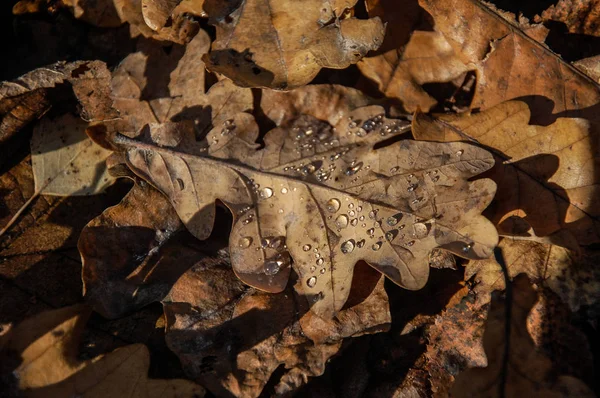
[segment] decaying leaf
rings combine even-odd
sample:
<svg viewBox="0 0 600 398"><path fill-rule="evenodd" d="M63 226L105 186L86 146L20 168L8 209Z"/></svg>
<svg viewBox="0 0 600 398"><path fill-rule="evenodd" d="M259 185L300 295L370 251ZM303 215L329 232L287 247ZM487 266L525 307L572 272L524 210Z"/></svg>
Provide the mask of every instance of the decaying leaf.
<svg viewBox="0 0 600 398"><path fill-rule="evenodd" d="M507 304L508 299L497 296L492 302L483 339L489 366L482 368L475 368L459 374L451 392L453 397L492 397L515 396L548 397L594 397L592 391L581 381L571 376L556 374L551 361L537 350L527 329L527 316L537 300L537 295L525 276L514 279L511 297L512 301ZM510 304L510 311L505 307Z"/></svg>
<svg viewBox="0 0 600 398"><path fill-rule="evenodd" d="M388 330L391 319L385 290L383 286L384 278L368 267L359 267L353 286L353 300L332 319L322 319L309 312L306 304L290 287L279 294L262 293L246 287L235 277L230 268L221 264L204 264L195 266L180 278L165 300L164 307L167 320L167 341L171 349L177 354L188 373L217 396L258 397L270 379L274 378L274 394L280 396L295 391L312 377L321 375L329 358L340 351L343 339Z"/></svg>
<svg viewBox="0 0 600 398"><path fill-rule="evenodd" d="M494 106L502 102L524 96L529 96L531 103L543 109L556 113L579 110L594 106L600 102L600 89L593 81L557 56L544 46L529 37L518 28L496 13L483 2L476 0L418 0L422 7L434 18L436 30L442 33L467 65L477 70L477 83L471 107L483 110ZM585 114L594 120L598 120L598 113L591 110ZM548 100L553 101L548 109Z"/></svg>
<svg viewBox="0 0 600 398"><path fill-rule="evenodd" d="M208 69L223 74L242 87L266 87L280 89L288 89L301 86L311 81L322 67L343 69L360 60L368 51L377 49L382 43L385 27L379 18L360 20L354 17L343 18L344 9L351 9L357 1L332 2L321 0L313 0L301 2L245 0L233 3L237 6L234 10L226 8L225 15L210 15L217 30L217 39L213 43L211 52L205 59Z"/></svg>
<svg viewBox="0 0 600 398"><path fill-rule="evenodd" d="M598 208L593 204L598 191L596 172L597 160L594 130L590 131L590 123L584 119L570 118L558 118L548 126L530 125L530 108L526 103L519 101L510 101L478 114L455 116L451 115L431 117L418 113L413 121L413 133L417 139L436 141L451 141L462 140L479 144L492 149L498 160L496 169L492 177L499 186L491 219L499 226L500 233L513 235L512 222L503 227L503 223L512 217L519 217L532 227L536 236L546 236L565 229L576 236L580 244L589 244L598 241L600 228Z"/></svg>
<svg viewBox="0 0 600 398"><path fill-rule="evenodd" d="M245 283L269 292L279 292L285 289L291 272L291 258L300 281L297 289L310 299L316 313L329 317L340 310L348 297L353 265L363 259L398 284L409 289L418 289L425 284L429 272L428 255L432 248L440 247L467 258L487 258L498 241L495 229L480 213L493 197L495 186L490 180L465 181L492 166L492 156L484 150L461 143L437 144L407 140L385 145L407 129L407 123L385 119L382 107L372 106L357 109L332 129L330 125L307 116L299 119L287 129L277 128L264 136L265 149L256 151L257 127L250 115L242 113L209 132L207 139L194 147L192 139L178 136L186 131L185 126L173 124L160 126L135 141L120 135L114 141L125 149L128 164L134 172L154 185L168 197L188 230L199 239L208 238L214 222L214 202L219 198L235 215L229 245L234 271Z"/></svg>
<svg viewBox="0 0 600 398"><path fill-rule="evenodd" d="M84 361L77 358L78 345L90 311L81 305L41 313L24 321L2 336L0 342L0 355L3 360L3 378L12 382L13 393L28 397L48 397L71 396L93 397L108 396L123 396L124 392L131 396L148 397L159 397L204 396L203 388L187 380L155 380L147 378L150 357L147 348L140 344L130 345L116 350L108 354Z"/></svg>
<svg viewBox="0 0 600 398"><path fill-rule="evenodd" d="M593 56L591 57L582 59L575 62L572 64L593 79L596 83L600 83L600 56Z"/></svg>

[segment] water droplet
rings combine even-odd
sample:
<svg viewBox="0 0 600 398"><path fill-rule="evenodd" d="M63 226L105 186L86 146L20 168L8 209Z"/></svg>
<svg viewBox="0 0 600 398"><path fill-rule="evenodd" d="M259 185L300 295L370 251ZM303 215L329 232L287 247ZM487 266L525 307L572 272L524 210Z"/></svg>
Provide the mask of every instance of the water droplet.
<svg viewBox="0 0 600 398"><path fill-rule="evenodd" d="M176 180L179 188L179 190L183 190L185 187L185 185L182 179L181 178L177 178Z"/></svg>
<svg viewBox="0 0 600 398"><path fill-rule="evenodd" d="M393 240L394 236L395 235L391 232L387 232L385 235L386 240L391 241Z"/></svg>
<svg viewBox="0 0 600 398"><path fill-rule="evenodd" d="M278 213L281 214L283 214L283 209L278 209Z"/></svg>
<svg viewBox="0 0 600 398"><path fill-rule="evenodd" d="M373 244L371 248L372 248L373 251L378 251L381 247L382 243L381 242L377 242Z"/></svg>
<svg viewBox="0 0 600 398"><path fill-rule="evenodd" d="M464 253L468 253L471 250L472 246L471 244L469 244L465 245L462 249L463 254Z"/></svg>
<svg viewBox="0 0 600 398"><path fill-rule="evenodd" d="M240 239L239 244L240 247L245 248L249 247L251 244L253 240L252 237L247 236L249 237L244 237Z"/></svg>
<svg viewBox="0 0 600 398"><path fill-rule="evenodd" d="M316 285L317 279L315 276L311 276L306 282L306 283L309 288L313 288Z"/></svg>
<svg viewBox="0 0 600 398"><path fill-rule="evenodd" d="M311 249L311 245L307 244L306 243L303 247L304 252L305 251L309 251Z"/></svg>
<svg viewBox="0 0 600 398"><path fill-rule="evenodd" d="M301 170L303 174L311 174L315 172L316 170L316 169L315 165L311 164L307 164L309 165L304 166Z"/></svg>
<svg viewBox="0 0 600 398"><path fill-rule="evenodd" d="M359 221L355 218L356 219L352 219L350 223L352 226L356 226L358 222Z"/></svg>
<svg viewBox="0 0 600 398"><path fill-rule="evenodd" d="M396 214L396 215L388 217L386 221L389 226L393 226L395 225L402 219L403 215L402 213L401 213Z"/></svg>
<svg viewBox="0 0 600 398"><path fill-rule="evenodd" d="M320 270L320 274L325 274L326 273L326 269L324 268L323 268Z"/></svg>
<svg viewBox="0 0 600 398"><path fill-rule="evenodd" d="M375 219L375 218L377 214L377 210L374 210L370 211L368 215L370 219Z"/></svg>
<svg viewBox="0 0 600 398"><path fill-rule="evenodd" d="M342 214L336 218L335 223L338 228L346 228L348 224L348 218L346 215Z"/></svg>
<svg viewBox="0 0 600 398"><path fill-rule="evenodd" d="M276 250L279 250L285 247L285 238L282 236L276 236L278 237L274 237L270 238L270 240L269 247L270 247Z"/></svg>
<svg viewBox="0 0 600 398"><path fill-rule="evenodd" d="M241 222L245 225L247 225L253 221L253 218L251 214L249 217L242 221L244 222Z"/></svg>
<svg viewBox="0 0 600 398"><path fill-rule="evenodd" d="M311 271L309 272L314 272L316 270L316 266L312 265L314 266L311 266L309 270Z"/></svg>
<svg viewBox="0 0 600 398"><path fill-rule="evenodd" d="M456 153L457 156L461 156L464 152L464 150L460 149L462 150L458 150Z"/></svg>
<svg viewBox="0 0 600 398"><path fill-rule="evenodd" d="M355 241L351 239L345 242L341 245L341 249L342 253L346 254L351 253L354 249L355 245Z"/></svg>
<svg viewBox="0 0 600 398"><path fill-rule="evenodd" d="M340 201L338 199L334 198L333 198L329 200L328 201L326 205L328 211L333 212L337 212L339 209L341 205Z"/></svg>
<svg viewBox="0 0 600 398"><path fill-rule="evenodd" d="M367 233L371 236L373 236L375 231L374 228L370 228L372 229L367 230Z"/></svg>
<svg viewBox="0 0 600 398"><path fill-rule="evenodd" d="M354 208L354 204L353 203L349 203L348 206L349 209L353 209Z"/></svg>
<svg viewBox="0 0 600 398"><path fill-rule="evenodd" d="M399 166L395 166L389 169L390 173L394 173L398 172L399 168Z"/></svg>
<svg viewBox="0 0 600 398"><path fill-rule="evenodd" d="M288 191L288 189L284 187L284 188L281 189L281 193L284 194L286 194Z"/></svg>
<svg viewBox="0 0 600 398"><path fill-rule="evenodd" d="M345 170L345 174L348 175L353 175L357 173L362 168L363 164L363 162L360 162L355 165L349 167Z"/></svg>
<svg viewBox="0 0 600 398"><path fill-rule="evenodd" d="M438 181L440 177L438 176L436 176L432 178L433 183L434 182L437 182Z"/></svg>
<svg viewBox="0 0 600 398"><path fill-rule="evenodd" d="M348 210L348 215L352 217L356 216L354 215L356 214L354 210L350 210L349 212Z"/></svg>
<svg viewBox="0 0 600 398"><path fill-rule="evenodd" d="M413 225L414 235L416 238L421 239L427 236L429 232L429 229L426 224L418 222Z"/></svg>
<svg viewBox="0 0 600 398"><path fill-rule="evenodd" d="M405 224L403 224L399 226L398 229L401 230L405 228Z"/></svg>
<svg viewBox="0 0 600 398"><path fill-rule="evenodd" d="M318 258L316 261L317 266L318 265L322 265L324 263L324 259L321 257L322 258Z"/></svg>
<svg viewBox="0 0 600 398"><path fill-rule="evenodd" d="M283 261L279 260L270 260L265 263L264 268L264 273L267 275L274 275L278 273L280 271L281 267L284 263Z"/></svg>
<svg viewBox="0 0 600 398"><path fill-rule="evenodd" d="M273 196L273 190L267 186L260 191L260 197L264 199L271 198L269 197Z"/></svg>
<svg viewBox="0 0 600 398"><path fill-rule="evenodd" d="M359 218L360 221L364 221L365 217L364 215L361 215Z"/></svg>
<svg viewBox="0 0 600 398"><path fill-rule="evenodd" d="M365 240L363 239L357 242L357 246L358 248L362 248L365 244Z"/></svg>
<svg viewBox="0 0 600 398"><path fill-rule="evenodd" d="M268 238L264 238L262 239L261 240L261 246L262 248L266 248L268 247L270 243L270 239Z"/></svg>
<svg viewBox="0 0 600 398"><path fill-rule="evenodd" d="M413 192L415 190L416 186L415 184L410 184L407 189L408 192Z"/></svg>
<svg viewBox="0 0 600 398"><path fill-rule="evenodd" d="M415 242L414 240L412 241L410 241L406 244L409 246L413 246Z"/></svg>

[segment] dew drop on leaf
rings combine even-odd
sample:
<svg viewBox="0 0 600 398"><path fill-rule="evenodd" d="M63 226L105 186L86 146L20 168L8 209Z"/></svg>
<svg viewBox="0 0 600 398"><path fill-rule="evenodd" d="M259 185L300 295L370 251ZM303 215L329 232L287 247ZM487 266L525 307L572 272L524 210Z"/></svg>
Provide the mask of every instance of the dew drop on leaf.
<svg viewBox="0 0 600 398"><path fill-rule="evenodd" d="M264 199L271 198L269 197L273 196L273 190L267 186L260 191L260 197Z"/></svg>
<svg viewBox="0 0 600 398"><path fill-rule="evenodd" d="M309 251L311 249L311 245L307 244L306 243L303 247L304 252L305 251Z"/></svg>
<svg viewBox="0 0 600 398"><path fill-rule="evenodd" d="M352 219L350 223L352 226L356 226L358 222L359 221L355 218L356 219Z"/></svg>
<svg viewBox="0 0 600 398"><path fill-rule="evenodd" d="M412 184L408 186L407 191L409 192L413 192L415 189L416 185Z"/></svg>
<svg viewBox="0 0 600 398"><path fill-rule="evenodd" d="M264 273L267 275L274 275L278 273L280 271L281 267L284 263L282 260L270 260L265 263L264 268Z"/></svg>
<svg viewBox="0 0 600 398"><path fill-rule="evenodd" d="M310 268L310 272L314 272L316 270L316 266L311 266Z"/></svg>
<svg viewBox="0 0 600 398"><path fill-rule="evenodd" d="M341 245L341 249L342 253L346 254L350 253L354 250L355 246L355 242L352 239L345 242Z"/></svg>
<svg viewBox="0 0 600 398"><path fill-rule="evenodd" d="M353 175L360 171L363 165L363 162L360 162L355 165L349 167L345 170L345 174L348 175Z"/></svg>
<svg viewBox="0 0 600 398"><path fill-rule="evenodd" d="M390 241L393 240L394 236L395 235L391 232L387 232L385 235L386 240Z"/></svg>
<svg viewBox="0 0 600 398"><path fill-rule="evenodd" d="M463 254L464 253L468 253L472 247L472 245L470 244L465 245L462 249Z"/></svg>
<svg viewBox="0 0 600 398"><path fill-rule="evenodd" d="M339 209L341 205L340 201L338 199L334 198L331 199L330 198L326 204L327 210L331 212L337 212Z"/></svg>
<svg viewBox="0 0 600 398"><path fill-rule="evenodd" d="M312 288L316 285L317 279L315 276L311 276L306 282L307 286L311 288Z"/></svg>
<svg viewBox="0 0 600 398"><path fill-rule="evenodd" d="M397 224L398 223L401 218L402 220L403 215L402 213L398 213L398 214L388 217L388 219L386 221L389 226L393 226Z"/></svg>
<svg viewBox="0 0 600 398"><path fill-rule="evenodd" d="M374 228L369 228L371 229L367 230L367 233L371 236L373 236L375 231Z"/></svg>
<svg viewBox="0 0 600 398"><path fill-rule="evenodd" d="M324 259L323 258L319 258L316 260L316 264L318 265L322 265L324 263Z"/></svg>
<svg viewBox="0 0 600 398"><path fill-rule="evenodd" d="M336 218L335 223L338 228L346 228L348 224L348 218L346 215L342 214Z"/></svg>
<svg viewBox="0 0 600 398"><path fill-rule="evenodd" d="M415 242L416 241L410 241L406 244L409 246L413 246Z"/></svg>
<svg viewBox="0 0 600 398"><path fill-rule="evenodd" d="M464 152L464 150L460 149L462 150L458 150L456 153L457 156L461 156Z"/></svg>
<svg viewBox="0 0 600 398"><path fill-rule="evenodd" d="M322 268L320 271L321 274L325 274L326 270L325 268Z"/></svg>
<svg viewBox="0 0 600 398"><path fill-rule="evenodd" d="M389 169L390 173L396 173L399 169L399 167L397 166L395 166Z"/></svg>
<svg viewBox="0 0 600 398"><path fill-rule="evenodd" d="M427 236L429 231L427 230L429 230L426 224L422 223L416 223L413 225L414 235L416 238L421 239Z"/></svg>
<svg viewBox="0 0 600 398"><path fill-rule="evenodd" d="M284 188L281 189L281 193L284 194L286 194L288 191L288 189L284 187Z"/></svg>
<svg viewBox="0 0 600 398"><path fill-rule="evenodd" d="M355 212L354 210L350 210L348 213L349 216L354 217L356 213Z"/></svg>
<svg viewBox="0 0 600 398"><path fill-rule="evenodd" d="M243 248L247 248L251 245L252 241L253 241L251 237L242 237L239 242L239 246Z"/></svg>
<svg viewBox="0 0 600 398"><path fill-rule="evenodd" d="M364 246L365 242L365 240L363 239L357 242L357 246L358 248L362 248Z"/></svg>
<svg viewBox="0 0 600 398"><path fill-rule="evenodd" d="M376 243L372 245L372 250L374 251L378 251L381 247L381 242L376 242Z"/></svg>
<svg viewBox="0 0 600 398"><path fill-rule="evenodd" d="M375 218L377 214L377 210L374 210L370 211L368 215L370 219L375 219Z"/></svg>

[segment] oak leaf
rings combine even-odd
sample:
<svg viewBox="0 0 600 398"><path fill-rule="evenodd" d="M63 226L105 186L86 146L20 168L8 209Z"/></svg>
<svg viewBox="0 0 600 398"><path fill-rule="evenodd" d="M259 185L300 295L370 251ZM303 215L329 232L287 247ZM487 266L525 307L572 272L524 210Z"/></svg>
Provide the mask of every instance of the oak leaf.
<svg viewBox="0 0 600 398"><path fill-rule="evenodd" d="M218 198L235 215L229 245L234 271L246 284L271 292L281 292L287 285L293 258L295 271L302 283L297 288L311 300L315 313L329 317L341 309L348 297L353 265L360 260L365 260L397 284L409 289L418 289L425 284L429 272L428 255L433 248L440 247L467 258L475 259L489 256L498 239L495 229L480 213L493 197L495 186L490 180L465 181L492 166L492 156L484 150L465 144L439 144L402 140L396 144L389 141L408 129L405 122L385 119L382 107L372 106L355 110L333 130L328 124L309 117L300 118L286 129L278 128L264 136L265 149L258 151L256 144L258 129L251 116L243 113L210 131L206 141L193 145L193 138L178 136L186 127L175 124L158 126L136 140L117 135L115 142L124 148L129 166L136 174L150 182L167 196L188 230L199 239L206 239L212 230L215 214L214 203Z"/></svg>
<svg viewBox="0 0 600 398"><path fill-rule="evenodd" d="M512 217L519 217L532 227L536 236L547 236L559 231L568 231L577 237L581 245L598 241L600 223L598 210L593 201L598 191L595 175L595 146L594 131L587 120L578 118L559 118L547 126L530 124L530 108L526 103L519 101L509 101L483 112L471 115L460 115L428 116L417 112L413 121L413 133L417 139L436 141L451 141L462 140L479 144L491 149L498 160L493 176L499 187L491 218L498 226L500 233L511 235L515 233L512 229L512 223L502 224Z"/></svg>
<svg viewBox="0 0 600 398"><path fill-rule="evenodd" d="M353 6L357 1L332 2L321 0L298 2L251 0L244 0L234 3L237 7L233 10L227 9L228 15L210 15L217 30L217 38L213 43L211 52L205 59L209 70L223 74L231 79L237 84L244 87L266 87L278 89L289 89L307 84L315 77L321 68L343 69L360 60L367 52L378 48L382 43L385 27L379 18L360 20L354 17L344 18L344 10Z"/></svg>
<svg viewBox="0 0 600 398"><path fill-rule="evenodd" d="M29 397L70 396L94 397L107 396L123 396L124 392L132 396L146 397L185 396L204 396L203 388L187 380L154 380L146 377L150 363L150 355L145 345L137 344L127 346L89 360L81 360L77 358L78 345L87 319L92 312L82 306L73 306L56 310L44 312L25 320L0 338L0 354L3 358L4 371L12 370L14 392ZM15 369L6 369L14 363ZM9 376L4 374L5 381Z"/></svg>
<svg viewBox="0 0 600 398"><path fill-rule="evenodd" d="M567 27L569 32L588 35L600 36L599 21L600 23L600 2L597 0L589 0L571 1L559 0L556 4L552 5L541 13L541 15L535 17L536 22L545 21L556 21L563 22Z"/></svg>
<svg viewBox="0 0 600 398"><path fill-rule="evenodd" d="M205 262L194 266L179 279L163 302L167 320L166 339L169 346L178 356L189 375L218 396L256 397L263 393L267 382L274 384L274 394L278 396L294 393L311 378L322 375L329 359L341 351L343 343L353 337L389 330L391 318L382 276L367 266L358 267L352 287L352 301L332 319L322 319L308 311L308 306L291 287L278 294L267 294L245 287L235 276L227 265Z"/></svg>
<svg viewBox="0 0 600 398"><path fill-rule="evenodd" d="M419 4L432 16L435 22L435 29L443 34L465 63L477 71L477 82L471 108L484 110L507 100L528 96L531 106L546 111L549 105L554 107L553 112L558 113L570 111L569 117L584 112L592 120L598 120L598 112L594 112L592 107L600 102L600 88L588 77L561 59L547 48L521 31L518 25L510 23L483 2L476 0L419 0ZM468 20L468 29L456 28L463 26Z"/></svg>
<svg viewBox="0 0 600 398"><path fill-rule="evenodd" d="M537 300L537 295L525 276L514 279L511 299L497 297L492 301L483 338L483 342L488 361L487 367L470 369L458 375L451 391L452 396L463 397L475 396L482 397L517 396L548 397L576 396L581 397L594 397L592 391L580 380L571 376L556 374L551 360L537 350L527 328L527 316ZM505 306L511 306L509 311Z"/></svg>

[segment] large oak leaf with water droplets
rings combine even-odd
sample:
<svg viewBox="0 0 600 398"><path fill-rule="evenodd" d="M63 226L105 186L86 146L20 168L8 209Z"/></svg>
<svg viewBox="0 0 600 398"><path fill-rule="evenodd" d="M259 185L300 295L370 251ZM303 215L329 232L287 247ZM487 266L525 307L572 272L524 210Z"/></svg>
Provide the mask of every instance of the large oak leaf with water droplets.
<svg viewBox="0 0 600 398"><path fill-rule="evenodd" d="M341 18L347 8L352 8L356 0L334 2L321 0L294 1L252 0L238 1L234 10L227 9L228 15L210 15L215 24L217 37L212 46L212 51L205 59L210 70L223 74L232 79L236 84L246 87L267 87L279 89L298 87L309 83L323 67L339 69L343 69L360 60L368 51L377 49L382 43L385 27L379 18L364 20L353 18Z"/></svg>
<svg viewBox="0 0 600 398"><path fill-rule="evenodd" d="M468 182L470 178L493 166L493 157L485 150L463 143L430 143L399 139L407 127L406 123L385 118L381 106L358 108L332 129L330 125L307 116L299 118L287 128L275 128L264 137L265 149L257 150L258 129L251 115L243 113L210 131L206 141L195 144L191 137L176 137L187 129L181 124L168 124L151 127L151 132L134 140L119 135L115 141L125 149L128 164L134 172L154 185L168 197L189 231L200 239L206 239L214 226L216 200L223 202L234 215L229 247L234 271L247 284L269 292L281 292L286 286L293 267L299 281L297 288L311 302L313 311L324 316L330 316L340 310L347 299L355 263L363 259L400 286L410 289L419 289L426 283L429 271L427 256L433 248L440 247L470 259L487 258L497 242L497 233L491 223L479 214L493 198L496 184L487 179Z"/></svg>

